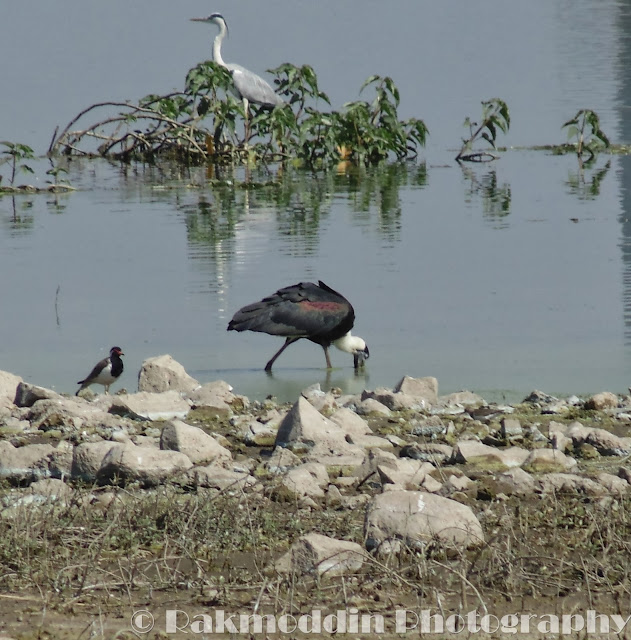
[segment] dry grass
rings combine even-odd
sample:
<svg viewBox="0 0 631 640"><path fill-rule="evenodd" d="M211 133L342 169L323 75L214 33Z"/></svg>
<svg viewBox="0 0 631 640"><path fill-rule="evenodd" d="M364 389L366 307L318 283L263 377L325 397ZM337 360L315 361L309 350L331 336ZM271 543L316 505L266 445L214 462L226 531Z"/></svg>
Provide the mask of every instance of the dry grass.
<svg viewBox="0 0 631 640"><path fill-rule="evenodd" d="M394 557L375 559L358 574L330 580L283 578L266 569L299 535L312 531L362 543L364 510L303 510L292 504L275 502L262 493L213 494L205 491L188 492L169 485L154 491L119 489L104 493L111 500L94 501L92 488L77 488L69 502L29 503L5 508L0 519L0 594L24 593L41 607L71 613L79 606L113 612L165 599L174 598L226 607L273 612L298 612L317 603L325 607L355 606L372 611L387 611L394 606L494 610L518 600L580 598L587 608L606 605L613 612L625 612L631 604L631 500L562 496L477 504L488 544L476 551L452 551L430 542L421 553L409 551Z"/></svg>

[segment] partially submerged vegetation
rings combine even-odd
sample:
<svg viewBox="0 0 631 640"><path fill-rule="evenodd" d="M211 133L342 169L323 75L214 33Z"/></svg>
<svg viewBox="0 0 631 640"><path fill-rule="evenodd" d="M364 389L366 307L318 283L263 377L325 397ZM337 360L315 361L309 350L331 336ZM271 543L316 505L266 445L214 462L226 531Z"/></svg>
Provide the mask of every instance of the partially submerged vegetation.
<svg viewBox="0 0 631 640"><path fill-rule="evenodd" d="M231 94L232 79L229 71L213 62L203 62L188 72L184 91L163 96L148 95L136 104L111 102L95 104L78 114L52 141L49 151L53 153L98 154L124 160L154 160L159 157L169 157L187 163L198 163L210 158L221 163L247 158L266 162L291 160L311 169L347 160L360 164L371 164L393 157L401 160L416 157L419 147L425 144L427 130L422 120L412 119L398 120L399 91L390 77L370 76L362 86L359 93L370 88L374 93L372 101L358 100L345 104L341 110L318 110L318 104L330 104L328 96L319 88L315 72L307 65L299 67L286 63L271 71L276 74L277 91L287 103L271 110L260 108L249 121L250 139L243 138L237 120L246 118L242 103ZM74 128L88 116L98 118L86 126ZM88 147L91 140L97 143L95 150Z"/></svg>

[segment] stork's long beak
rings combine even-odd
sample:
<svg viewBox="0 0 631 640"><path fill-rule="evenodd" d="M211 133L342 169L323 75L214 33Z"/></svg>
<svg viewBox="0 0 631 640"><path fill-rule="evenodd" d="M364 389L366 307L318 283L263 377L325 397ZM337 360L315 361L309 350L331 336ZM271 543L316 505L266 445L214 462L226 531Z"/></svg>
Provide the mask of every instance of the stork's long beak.
<svg viewBox="0 0 631 640"><path fill-rule="evenodd" d="M365 362L370 356L369 350L367 345L364 350L354 352L354 368L356 369L360 368L364 366Z"/></svg>

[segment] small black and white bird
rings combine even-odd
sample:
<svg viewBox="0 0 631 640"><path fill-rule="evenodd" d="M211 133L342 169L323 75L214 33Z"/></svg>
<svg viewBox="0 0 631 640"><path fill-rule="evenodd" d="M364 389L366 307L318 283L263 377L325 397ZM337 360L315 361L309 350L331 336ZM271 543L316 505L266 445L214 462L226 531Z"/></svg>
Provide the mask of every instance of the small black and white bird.
<svg viewBox="0 0 631 640"><path fill-rule="evenodd" d="M307 339L321 346L324 351L327 369L332 367L328 350L331 344L344 351L354 355L354 369L362 368L369 355L369 350L364 340L360 337L351 335L355 317L354 310L349 301L320 280L318 283L303 282L281 289L260 301L246 306L236 312L228 326L228 330L261 332L287 338L283 345L265 366L265 371L271 371L274 362L289 345L302 338Z"/></svg>
<svg viewBox="0 0 631 640"><path fill-rule="evenodd" d="M77 397L82 390L87 388L92 384L99 384L103 385L105 389L105 393L109 393L109 386L116 381L123 372L124 367L121 357L124 354L120 347L115 346L110 349L110 355L96 364L89 375L85 379L78 382L81 386L76 393Z"/></svg>

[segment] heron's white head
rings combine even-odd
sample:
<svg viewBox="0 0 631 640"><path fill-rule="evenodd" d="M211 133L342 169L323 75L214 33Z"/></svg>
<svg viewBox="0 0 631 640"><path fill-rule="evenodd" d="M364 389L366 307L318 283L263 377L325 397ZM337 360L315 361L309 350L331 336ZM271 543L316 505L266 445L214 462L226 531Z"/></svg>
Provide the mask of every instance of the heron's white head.
<svg viewBox="0 0 631 640"><path fill-rule="evenodd" d="M349 332L332 343L340 350L353 354L355 368L364 365L365 360L369 358L369 349L364 340L360 337L352 335L350 331Z"/></svg>
<svg viewBox="0 0 631 640"><path fill-rule="evenodd" d="M214 24L218 26L222 30L228 31L227 23L222 15L218 13L214 13L206 17L194 18L190 19L191 21L202 22L210 24Z"/></svg>

